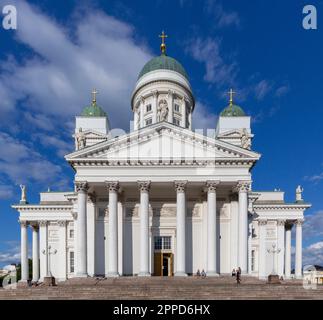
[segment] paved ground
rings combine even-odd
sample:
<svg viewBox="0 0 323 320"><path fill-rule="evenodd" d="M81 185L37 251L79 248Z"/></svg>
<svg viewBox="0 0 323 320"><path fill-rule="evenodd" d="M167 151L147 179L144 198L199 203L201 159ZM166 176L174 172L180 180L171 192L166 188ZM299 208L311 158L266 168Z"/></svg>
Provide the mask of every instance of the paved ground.
<svg viewBox="0 0 323 320"><path fill-rule="evenodd" d="M236 299L316 299L323 300L323 285L319 285L316 290L304 289L301 281L285 281L279 285L270 285L263 281L250 277L243 277L240 285L236 284L233 278L229 276L222 276L217 278L207 278L203 279L191 277L184 278L168 277L153 277L149 278L133 277L123 277L112 279L96 279L92 278L84 279L71 279L65 282L60 283L54 287L45 287L41 286L22 289L0 289L0 299L53 299L57 300L74 299L186 299L217 299L221 300Z"/></svg>

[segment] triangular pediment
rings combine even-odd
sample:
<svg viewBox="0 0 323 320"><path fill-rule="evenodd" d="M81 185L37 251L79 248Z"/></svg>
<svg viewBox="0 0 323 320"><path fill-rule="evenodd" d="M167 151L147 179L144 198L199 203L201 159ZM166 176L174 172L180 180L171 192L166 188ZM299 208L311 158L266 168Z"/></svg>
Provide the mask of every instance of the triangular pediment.
<svg viewBox="0 0 323 320"><path fill-rule="evenodd" d="M219 140L214 138L204 136L187 129L184 129L166 122L153 125L124 135L116 138L112 138L104 142L91 146L70 154L65 157L69 162L84 160L92 161L99 160L123 161L142 160L153 160L160 161L174 159L180 160L191 159L199 160L214 159L230 159L235 160L244 159L257 160L261 157L259 154Z"/></svg>

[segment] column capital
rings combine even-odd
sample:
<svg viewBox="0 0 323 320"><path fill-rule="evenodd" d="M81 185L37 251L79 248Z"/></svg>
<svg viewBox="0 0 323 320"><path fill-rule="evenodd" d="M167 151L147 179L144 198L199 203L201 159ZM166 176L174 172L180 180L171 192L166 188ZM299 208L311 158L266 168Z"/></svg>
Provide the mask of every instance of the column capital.
<svg viewBox="0 0 323 320"><path fill-rule="evenodd" d="M259 218L258 223L260 226L264 226L267 225L267 219L260 219Z"/></svg>
<svg viewBox="0 0 323 320"><path fill-rule="evenodd" d="M39 220L39 225L40 227L44 227L48 225L48 221L41 220L40 222Z"/></svg>
<svg viewBox="0 0 323 320"><path fill-rule="evenodd" d="M87 192L89 188L88 183L85 181L75 181L75 184L76 192Z"/></svg>
<svg viewBox="0 0 323 320"><path fill-rule="evenodd" d="M72 211L71 213L74 220L77 220L77 217L78 215L76 211Z"/></svg>
<svg viewBox="0 0 323 320"><path fill-rule="evenodd" d="M38 221L31 223L30 225L33 230L34 231L38 231L39 229L39 225Z"/></svg>
<svg viewBox="0 0 323 320"><path fill-rule="evenodd" d="M287 230L291 230L293 226L293 223L290 221L286 221L285 225L285 229Z"/></svg>
<svg viewBox="0 0 323 320"><path fill-rule="evenodd" d="M150 188L150 186L151 182L149 181L137 181L139 190L141 191L139 192L149 192Z"/></svg>
<svg viewBox="0 0 323 320"><path fill-rule="evenodd" d="M251 187L251 182L249 181L238 181L237 185L233 188L238 192L246 192L250 191Z"/></svg>
<svg viewBox="0 0 323 320"><path fill-rule="evenodd" d="M157 98L159 93L158 90L154 90L153 92L152 90L152 94L154 98Z"/></svg>
<svg viewBox="0 0 323 320"><path fill-rule="evenodd" d="M105 182L107 187L107 188L109 192L118 192L120 187L119 182L117 181L107 181Z"/></svg>
<svg viewBox="0 0 323 320"><path fill-rule="evenodd" d="M298 219L295 221L295 225L298 226L302 226L303 222L304 224L304 219Z"/></svg>
<svg viewBox="0 0 323 320"><path fill-rule="evenodd" d="M217 186L219 185L220 181L216 180L208 180L206 183L206 187L208 192L216 192Z"/></svg>
<svg viewBox="0 0 323 320"><path fill-rule="evenodd" d="M27 227L28 223L28 221L24 220L18 220L19 224L23 227Z"/></svg>
<svg viewBox="0 0 323 320"><path fill-rule="evenodd" d="M175 188L177 192L185 192L187 183L186 179L185 181L174 181Z"/></svg>
<svg viewBox="0 0 323 320"><path fill-rule="evenodd" d="M277 226L285 226L286 220L282 219L278 219L277 222Z"/></svg>
<svg viewBox="0 0 323 320"><path fill-rule="evenodd" d="M58 226L63 227L65 227L67 223L67 221L65 220L58 220L57 222Z"/></svg>

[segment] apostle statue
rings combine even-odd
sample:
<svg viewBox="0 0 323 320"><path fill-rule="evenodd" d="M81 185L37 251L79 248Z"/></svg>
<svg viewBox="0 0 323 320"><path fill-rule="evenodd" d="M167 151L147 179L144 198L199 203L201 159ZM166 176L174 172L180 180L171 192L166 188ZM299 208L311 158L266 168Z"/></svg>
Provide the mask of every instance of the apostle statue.
<svg viewBox="0 0 323 320"><path fill-rule="evenodd" d="M250 139L248 135L247 130L245 128L242 130L241 137L241 146L242 148L250 150L251 144Z"/></svg>
<svg viewBox="0 0 323 320"><path fill-rule="evenodd" d="M83 132L82 133L82 128L79 128L79 130L75 135L75 149L78 150L79 150L85 147L86 145L86 139Z"/></svg>
<svg viewBox="0 0 323 320"><path fill-rule="evenodd" d="M302 196L303 189L299 184L296 189L296 202L301 202L303 201Z"/></svg>
<svg viewBox="0 0 323 320"><path fill-rule="evenodd" d="M168 110L169 112L167 101L163 99L163 100L160 101L159 104L157 111L157 115L158 121L167 121L168 115Z"/></svg>
<svg viewBox="0 0 323 320"><path fill-rule="evenodd" d="M27 203L26 194L26 186L21 184L20 186L21 190L21 198L20 203Z"/></svg>

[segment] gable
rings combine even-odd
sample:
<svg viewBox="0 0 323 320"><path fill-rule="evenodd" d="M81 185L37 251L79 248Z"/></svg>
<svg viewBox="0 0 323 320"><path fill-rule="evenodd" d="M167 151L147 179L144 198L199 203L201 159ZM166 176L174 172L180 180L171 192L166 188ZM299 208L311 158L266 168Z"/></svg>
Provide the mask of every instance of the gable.
<svg viewBox="0 0 323 320"><path fill-rule="evenodd" d="M252 151L246 150L214 138L207 137L187 129L183 129L167 123L165 124L159 124L115 138L70 154L65 157L69 161L85 159L83 160L150 160L189 159L199 159L203 160L210 159L243 159L258 160L260 155Z"/></svg>

